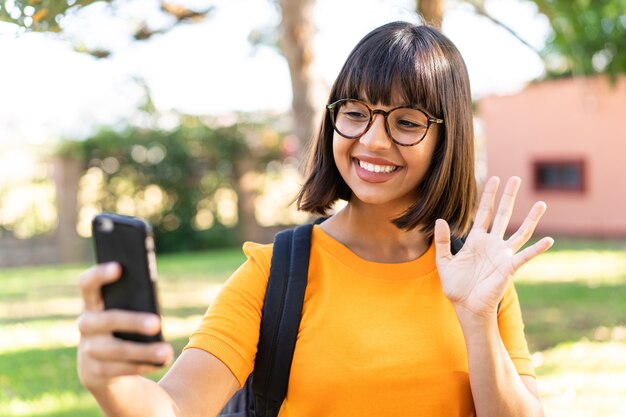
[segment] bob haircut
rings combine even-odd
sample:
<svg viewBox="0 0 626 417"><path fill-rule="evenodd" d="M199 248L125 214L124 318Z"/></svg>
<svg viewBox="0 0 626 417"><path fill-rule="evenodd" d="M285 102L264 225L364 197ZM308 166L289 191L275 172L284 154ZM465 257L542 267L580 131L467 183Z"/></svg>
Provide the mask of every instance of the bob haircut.
<svg viewBox="0 0 626 417"><path fill-rule="evenodd" d="M416 202L392 222L399 228L410 230L419 227L429 238L433 236L435 219L442 218L448 221L453 235L464 236L468 231L476 199L476 185L474 169L474 142L470 87L466 66L459 52L450 40L435 29L406 22L392 22L376 28L364 37L351 52L330 91L328 104L344 98L358 99L387 106L397 105L399 98L405 104L417 105L432 115L442 119L432 161L423 180L417 187L418 198ZM326 108L319 132L311 148L306 180L296 198L298 208L316 215L324 215L338 199L350 200L352 192L341 176L334 161L332 144L334 133L329 112Z"/></svg>

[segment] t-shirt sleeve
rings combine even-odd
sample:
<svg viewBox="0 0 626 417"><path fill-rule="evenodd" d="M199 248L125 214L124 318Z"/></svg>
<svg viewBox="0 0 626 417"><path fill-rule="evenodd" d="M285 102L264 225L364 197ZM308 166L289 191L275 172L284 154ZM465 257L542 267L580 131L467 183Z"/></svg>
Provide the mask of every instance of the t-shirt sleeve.
<svg viewBox="0 0 626 417"><path fill-rule="evenodd" d="M233 273L209 307L198 328L191 334L189 342L184 349L195 348L204 350L214 355L228 367L242 386L253 369L259 335L262 308L268 280L271 259L272 245L263 245L247 242L243 246L243 250L248 259Z"/></svg>
<svg viewBox="0 0 626 417"><path fill-rule="evenodd" d="M500 333L504 344L517 370L520 375L527 375L535 377L535 373L524 332L524 327L521 310L517 293L514 284L511 282L501 302L498 314L498 324Z"/></svg>

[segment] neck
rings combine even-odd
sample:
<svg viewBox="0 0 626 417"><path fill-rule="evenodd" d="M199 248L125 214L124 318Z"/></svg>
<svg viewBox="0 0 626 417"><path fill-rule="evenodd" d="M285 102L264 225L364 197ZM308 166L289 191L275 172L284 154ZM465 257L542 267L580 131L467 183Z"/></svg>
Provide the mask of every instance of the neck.
<svg viewBox="0 0 626 417"><path fill-rule="evenodd" d="M409 231L396 227L391 221L402 214L384 205L371 205L351 202L339 212L320 225L324 231L362 258L371 261L386 263L395 263L406 262L416 259L427 251L431 241L417 228Z"/></svg>

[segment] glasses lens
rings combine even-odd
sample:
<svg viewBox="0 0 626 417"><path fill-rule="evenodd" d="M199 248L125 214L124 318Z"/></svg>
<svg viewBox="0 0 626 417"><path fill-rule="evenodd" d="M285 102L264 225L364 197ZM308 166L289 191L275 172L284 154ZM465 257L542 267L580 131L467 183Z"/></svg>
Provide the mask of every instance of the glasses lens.
<svg viewBox="0 0 626 417"><path fill-rule="evenodd" d="M338 104L335 108L334 122L336 130L343 136L350 138L358 137L366 131L370 121L370 111L364 104L357 101L347 100Z"/></svg>
<svg viewBox="0 0 626 417"><path fill-rule="evenodd" d="M395 141L402 144L409 145L413 144L421 140L426 134L428 127L428 116L419 110L408 108L399 108L392 111L388 116L388 122L391 135Z"/></svg>

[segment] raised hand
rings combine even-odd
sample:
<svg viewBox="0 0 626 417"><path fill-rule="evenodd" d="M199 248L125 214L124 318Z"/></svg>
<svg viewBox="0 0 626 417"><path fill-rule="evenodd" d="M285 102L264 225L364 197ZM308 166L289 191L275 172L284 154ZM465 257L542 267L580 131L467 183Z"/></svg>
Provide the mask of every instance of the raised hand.
<svg viewBox="0 0 626 417"><path fill-rule="evenodd" d="M81 276L80 287L85 309L79 318L78 325L81 335L78 351L78 373L82 384L89 389L105 386L116 377L124 375L146 374L162 367L150 363L165 364L171 362L173 355L172 347L166 343L142 343L125 341L114 337L111 333L118 331L134 332L150 335L157 334L161 326L159 317L153 314L132 312L119 310L103 310L104 305L101 294L101 287L120 278L121 270L118 264L98 265L88 270Z"/></svg>
<svg viewBox="0 0 626 417"><path fill-rule="evenodd" d="M496 313L497 307L505 292L508 284L514 273L523 265L552 246L554 240L547 237L520 251L524 245L530 238L546 208L545 202L536 202L517 231L504 241L504 235L512 213L515 199L521 180L517 177L511 177L508 181L494 217L494 203L499 184L498 177L491 177L486 183L473 225L462 249L454 257L450 250L450 230L448 225L442 218L436 221L435 230L436 262L444 294L454 305L456 309L475 316L488 317Z"/></svg>

